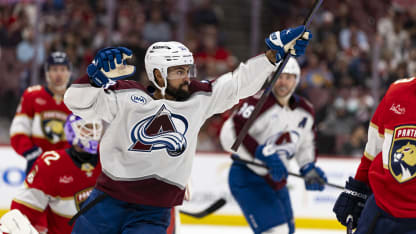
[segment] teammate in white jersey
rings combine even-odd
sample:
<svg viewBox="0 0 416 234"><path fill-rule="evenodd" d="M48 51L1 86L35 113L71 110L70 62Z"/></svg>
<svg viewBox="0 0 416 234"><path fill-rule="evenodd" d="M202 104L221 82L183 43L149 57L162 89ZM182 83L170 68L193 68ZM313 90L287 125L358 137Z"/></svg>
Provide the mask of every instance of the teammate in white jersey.
<svg viewBox="0 0 416 234"><path fill-rule="evenodd" d="M229 184L231 192L237 201L254 233L288 234L294 232L293 216L289 194L286 184L288 161L294 157L300 167L300 173L304 177L306 189L311 190L322 190L327 179L323 171L315 165L315 140L314 111L312 106L306 99L293 94L299 81L300 73L300 68L295 58L291 57L275 84L269 96L237 152L232 152L231 147L243 126L250 116L263 91L242 101L241 105L224 124L221 131L220 140L225 150L235 154L233 158L237 157L233 163L229 173ZM270 169L251 165L247 165L238 160L238 157L265 165Z"/></svg>
<svg viewBox="0 0 416 234"><path fill-rule="evenodd" d="M97 180L97 184L75 224L73 233L166 233L166 228L169 224L169 212L171 207L182 204L186 186L190 176L193 158L195 154L198 133L205 120L214 114L223 112L238 103L239 99L247 97L257 92L270 74L276 69L276 65L287 52L297 56L303 54L311 36L304 26L272 33L268 39L270 48L266 52L243 63L234 71L225 74L213 81L200 82L191 78L194 62L192 53L180 42L158 42L151 45L145 54L145 66L148 77L153 85L153 89L146 89L137 82L120 80L133 74L135 68L126 64L125 59L131 56L131 51L122 47L101 49L87 69L88 76L83 77L74 82L65 94L64 102L76 114L84 118L101 117L108 126L100 144L100 153L103 172Z"/></svg>

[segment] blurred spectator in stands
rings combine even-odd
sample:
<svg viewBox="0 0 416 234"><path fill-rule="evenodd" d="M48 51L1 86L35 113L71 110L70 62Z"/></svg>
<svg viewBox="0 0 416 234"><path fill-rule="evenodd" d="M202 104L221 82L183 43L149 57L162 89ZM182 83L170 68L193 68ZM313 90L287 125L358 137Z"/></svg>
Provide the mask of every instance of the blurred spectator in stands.
<svg viewBox="0 0 416 234"><path fill-rule="evenodd" d="M218 26L223 13L221 9L215 5L214 6L213 0L202 0L190 13L190 23L193 28L196 29L203 25L213 25Z"/></svg>
<svg viewBox="0 0 416 234"><path fill-rule="evenodd" d="M392 7L388 12L387 16L380 19L377 26L378 30L378 34L382 37L384 41L383 45L383 49L385 49L392 53L393 55L390 66L391 65L393 69L396 68L399 63L407 59L409 51L405 48L410 47L410 39L408 31L405 30L403 26L406 20L405 17L406 16L404 12L400 12L396 10Z"/></svg>
<svg viewBox="0 0 416 234"><path fill-rule="evenodd" d="M347 3L345 2L337 2L329 1L336 5L334 5L334 6L329 9L332 9L335 17L335 20L334 21L336 26L336 31L333 32L337 35L339 35L339 33L342 28L346 28L348 26L348 22L351 20L350 13L350 9Z"/></svg>
<svg viewBox="0 0 416 234"><path fill-rule="evenodd" d="M364 31L362 31L354 21L348 21L347 27L342 29L339 35L339 39L341 47L347 54L351 56L355 56L359 54L361 52L368 52L370 48L369 46L367 37Z"/></svg>
<svg viewBox="0 0 416 234"><path fill-rule="evenodd" d="M320 62L320 60L317 54L315 53L311 53L307 58L306 67L303 68L303 74L301 80L301 85L300 85L302 89L308 89L316 87L331 87L333 84L333 78L332 74L328 69L327 64L324 62Z"/></svg>
<svg viewBox="0 0 416 234"><path fill-rule="evenodd" d="M399 79L405 78L409 78L410 77L408 73L407 64L407 62L401 62L401 63L397 65L396 69L392 69L389 75L389 77L385 84L385 87L388 88L391 84ZM414 74L412 75L416 75L416 74Z"/></svg>
<svg viewBox="0 0 416 234"><path fill-rule="evenodd" d="M315 111L315 123L318 124L325 118L327 109L331 94L331 88L333 85L333 78L332 74L328 69L326 61L324 60L319 61L318 54L311 51L307 57L305 66L302 70L302 74L300 82L300 91L303 95L307 97L309 101L313 104Z"/></svg>
<svg viewBox="0 0 416 234"><path fill-rule="evenodd" d="M201 78L205 79L208 78L214 78L221 74L231 70L235 62L227 49L219 45L218 40L218 30L217 26L213 25L205 25L201 27L200 44L198 49L194 56L197 64L198 68L203 73Z"/></svg>
<svg viewBox="0 0 416 234"><path fill-rule="evenodd" d="M394 7L390 7L385 15L381 18L380 19L377 24L377 32L379 36L383 39L384 43L386 46L386 48L391 50L393 47L394 42L392 40L394 39L391 37L395 37L398 35L391 35L394 31L394 27L393 23L395 19L395 15L396 13Z"/></svg>
<svg viewBox="0 0 416 234"><path fill-rule="evenodd" d="M318 33L314 33L314 38L316 34L316 39L321 42L322 41L323 41L327 38L333 35L335 30L336 30L336 27L334 23L334 14L329 11L324 11L320 16L320 24L318 28L316 29Z"/></svg>
<svg viewBox="0 0 416 234"><path fill-rule="evenodd" d="M22 31L25 27L29 26L29 22L25 12L21 11L14 11L14 9L12 5L6 5L5 8L1 7L0 10L2 10L2 18L3 24L4 24L7 31L5 40L1 42L4 47L14 48L21 40L22 38Z"/></svg>
<svg viewBox="0 0 416 234"><path fill-rule="evenodd" d="M416 76L416 41L415 39L415 44L411 50L409 54L409 57L407 65L408 69L408 73L410 77Z"/></svg>
<svg viewBox="0 0 416 234"><path fill-rule="evenodd" d="M318 131L327 138L331 137L335 139L334 145L333 143L331 150L334 150L334 152L328 152L333 153L337 152L342 144L347 140L351 130L355 123L355 120L352 115L349 114L346 97L346 93L340 93L335 99L332 105L330 106L325 119L318 125ZM325 144L325 141L320 143ZM321 149L318 150L321 151Z"/></svg>
<svg viewBox="0 0 416 234"><path fill-rule="evenodd" d="M367 128L362 124L358 124L358 125L354 127L352 131L348 141L347 142L343 144L341 150L336 154L343 156L347 156L345 155L356 157L361 157L367 141Z"/></svg>
<svg viewBox="0 0 416 234"><path fill-rule="evenodd" d="M405 29L408 33L411 39L415 44L416 42L416 7L414 4L408 11L408 16L404 23L404 27Z"/></svg>
<svg viewBox="0 0 416 234"><path fill-rule="evenodd" d="M34 32L33 28L28 27L23 30L23 39L22 41L18 43L16 50L17 57L18 61L22 63L26 63L31 62L34 58L38 65L42 64L45 58L45 48L43 43L36 44L36 42L34 36ZM36 59L35 57L36 54Z"/></svg>
<svg viewBox="0 0 416 234"><path fill-rule="evenodd" d="M157 41L170 41L172 37L171 28L171 27L163 18L161 9L157 7L153 7L150 11L149 15L150 13L149 19L145 24L142 32L144 41L149 45Z"/></svg>

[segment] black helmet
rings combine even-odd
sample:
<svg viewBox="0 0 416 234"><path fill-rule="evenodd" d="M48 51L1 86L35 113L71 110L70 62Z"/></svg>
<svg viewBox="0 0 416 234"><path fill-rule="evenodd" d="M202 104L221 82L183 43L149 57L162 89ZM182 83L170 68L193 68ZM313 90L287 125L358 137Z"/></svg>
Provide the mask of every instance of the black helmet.
<svg viewBox="0 0 416 234"><path fill-rule="evenodd" d="M71 70L72 66L66 53L65 52L55 51L57 52L52 52L48 57L45 63L44 67L46 72L48 71L50 66L53 65L65 65L67 66L69 70Z"/></svg>

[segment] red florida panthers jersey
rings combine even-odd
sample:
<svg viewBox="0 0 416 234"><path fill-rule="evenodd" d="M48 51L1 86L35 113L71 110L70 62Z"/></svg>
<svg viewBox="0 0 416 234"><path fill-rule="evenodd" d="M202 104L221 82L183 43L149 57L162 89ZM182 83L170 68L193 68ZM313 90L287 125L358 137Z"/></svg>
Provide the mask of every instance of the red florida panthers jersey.
<svg viewBox="0 0 416 234"><path fill-rule="evenodd" d="M65 105L62 99L55 97L49 89L39 85L38 85L27 88L22 96L10 129L11 145L18 154L23 155L35 146L41 147L43 151L56 150L54 149L68 148L69 144L66 140L63 127L67 117L71 112Z"/></svg>
<svg viewBox="0 0 416 234"><path fill-rule="evenodd" d="M377 203L381 208L395 217L404 218L416 218L416 123L416 79L413 78L399 80L392 84L383 99L380 103L370 123L368 134L368 141L359 167L356 174L356 179L365 182L370 185L374 194Z"/></svg>
<svg viewBox="0 0 416 234"><path fill-rule="evenodd" d="M65 150L48 151L38 158L35 164L25 180L25 188L23 192L16 196L11 205L11 209L18 209L29 218L33 226L38 229L44 229L45 221L43 220L45 213L47 218L47 225L48 233L53 233L60 234L71 233L72 227L68 225L70 218L78 212L81 203L87 199L95 184L97 178L101 171L101 167L98 161L95 167L89 163L83 163L80 169L74 162Z"/></svg>

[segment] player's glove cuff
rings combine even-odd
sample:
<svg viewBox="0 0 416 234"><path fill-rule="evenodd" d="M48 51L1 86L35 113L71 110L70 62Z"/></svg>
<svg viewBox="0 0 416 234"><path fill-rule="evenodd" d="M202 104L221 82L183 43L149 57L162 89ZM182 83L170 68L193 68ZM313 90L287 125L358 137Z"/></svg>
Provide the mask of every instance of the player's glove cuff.
<svg viewBox="0 0 416 234"><path fill-rule="evenodd" d="M355 179L349 176L349 180L346 183L345 190L341 193L336 202L333 208L333 211L336 215L338 221L345 226L347 225L347 217L351 215L353 219L352 226L354 229L357 225L357 222L365 205L366 200L370 196L372 192L370 188L366 184Z"/></svg>
<svg viewBox="0 0 416 234"><path fill-rule="evenodd" d="M32 147L32 148L28 150L23 153L24 158L29 161L35 159L40 156L43 152L43 151L40 147L36 146Z"/></svg>
<svg viewBox="0 0 416 234"><path fill-rule="evenodd" d="M90 82L91 85L95 87L100 87L107 88L112 85L116 83L116 82L107 78L94 62L87 67L87 72Z"/></svg>

